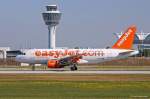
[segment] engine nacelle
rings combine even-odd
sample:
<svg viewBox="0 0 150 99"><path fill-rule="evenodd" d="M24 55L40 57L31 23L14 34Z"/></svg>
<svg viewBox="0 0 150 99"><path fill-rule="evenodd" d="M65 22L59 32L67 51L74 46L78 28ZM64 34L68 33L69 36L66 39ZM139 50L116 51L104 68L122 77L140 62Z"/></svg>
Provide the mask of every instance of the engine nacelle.
<svg viewBox="0 0 150 99"><path fill-rule="evenodd" d="M48 68L60 68L59 61L57 60L49 60L47 63Z"/></svg>

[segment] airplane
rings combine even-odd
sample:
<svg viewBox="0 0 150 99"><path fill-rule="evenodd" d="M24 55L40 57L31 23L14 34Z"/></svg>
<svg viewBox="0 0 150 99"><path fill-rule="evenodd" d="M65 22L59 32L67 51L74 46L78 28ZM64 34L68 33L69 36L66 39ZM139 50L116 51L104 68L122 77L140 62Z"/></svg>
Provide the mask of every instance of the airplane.
<svg viewBox="0 0 150 99"><path fill-rule="evenodd" d="M118 40L111 48L99 49L31 49L27 51L26 52L24 55L20 55L16 56L15 60L18 62L24 63L35 64L47 64L48 68L64 68L65 66L69 66L71 71L74 71L78 69L77 67L79 64L92 63L96 63L118 59L124 58L135 55L139 53L139 51L135 50L132 49L132 47L136 30L136 26L132 25L133 26L130 26Z"/></svg>

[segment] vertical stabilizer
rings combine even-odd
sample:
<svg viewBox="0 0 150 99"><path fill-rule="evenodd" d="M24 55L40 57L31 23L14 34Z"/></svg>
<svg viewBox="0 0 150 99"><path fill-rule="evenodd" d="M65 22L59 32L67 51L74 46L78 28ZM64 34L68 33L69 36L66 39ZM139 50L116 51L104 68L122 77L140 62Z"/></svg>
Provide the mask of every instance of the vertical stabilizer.
<svg viewBox="0 0 150 99"><path fill-rule="evenodd" d="M117 49L132 49L132 47L135 35L136 30L136 26L132 25L134 26L130 26L126 31L119 39L112 47L112 48Z"/></svg>

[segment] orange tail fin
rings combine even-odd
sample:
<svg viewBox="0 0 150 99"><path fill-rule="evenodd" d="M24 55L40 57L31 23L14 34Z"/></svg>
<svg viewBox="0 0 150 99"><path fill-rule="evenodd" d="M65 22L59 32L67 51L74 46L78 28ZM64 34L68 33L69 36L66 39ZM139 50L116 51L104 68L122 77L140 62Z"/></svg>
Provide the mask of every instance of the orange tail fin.
<svg viewBox="0 0 150 99"><path fill-rule="evenodd" d="M112 48L117 49L132 49L132 47L133 43L136 30L136 27L134 26L130 26L132 27L129 27L126 31L120 38L112 47Z"/></svg>

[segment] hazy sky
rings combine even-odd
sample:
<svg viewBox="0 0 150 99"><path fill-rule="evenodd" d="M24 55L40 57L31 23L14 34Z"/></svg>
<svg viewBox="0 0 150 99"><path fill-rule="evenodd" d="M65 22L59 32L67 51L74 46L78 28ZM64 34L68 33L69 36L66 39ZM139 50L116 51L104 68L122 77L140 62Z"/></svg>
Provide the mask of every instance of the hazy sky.
<svg viewBox="0 0 150 99"><path fill-rule="evenodd" d="M41 13L45 11L45 6L51 4L58 4L59 8L62 13L62 17L59 25L57 31L56 45L59 47L76 47L74 46L86 47L103 48L107 46L111 46L116 40L116 39L113 33L118 32L125 30L128 26L133 24L137 25L139 31L150 32L150 0L0 0L0 46L9 46L14 49L23 48L47 48L48 44L48 32L47 28L44 23Z"/></svg>

